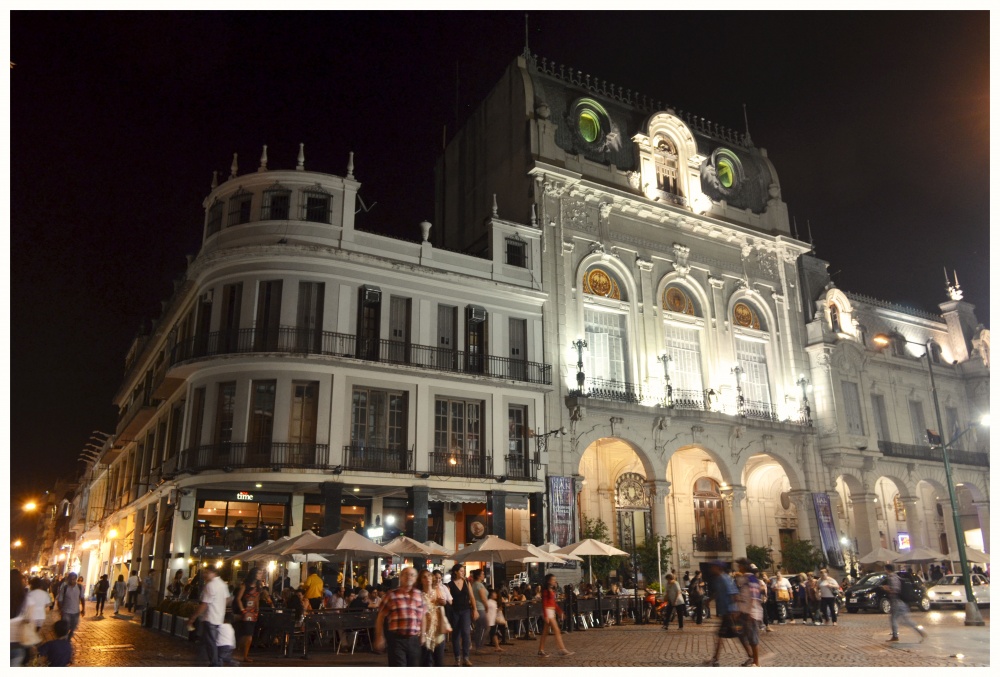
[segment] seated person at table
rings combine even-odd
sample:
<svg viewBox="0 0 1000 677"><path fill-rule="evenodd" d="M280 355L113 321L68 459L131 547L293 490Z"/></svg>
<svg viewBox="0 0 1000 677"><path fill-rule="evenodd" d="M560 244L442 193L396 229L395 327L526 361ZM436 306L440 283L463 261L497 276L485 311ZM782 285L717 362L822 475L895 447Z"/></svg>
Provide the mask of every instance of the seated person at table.
<svg viewBox="0 0 1000 677"><path fill-rule="evenodd" d="M531 601L540 601L542 597L541 590L541 586L537 584L532 587L531 595L530 597Z"/></svg>
<svg viewBox="0 0 1000 677"><path fill-rule="evenodd" d="M518 588L514 588L511 592L509 596L509 602L514 603L519 603L525 601L525 595Z"/></svg>
<svg viewBox="0 0 1000 677"><path fill-rule="evenodd" d="M355 599L348 605L348 609L363 610L367 609L369 606L369 594L367 590L362 588L358 593Z"/></svg>
<svg viewBox="0 0 1000 677"><path fill-rule="evenodd" d="M330 609L341 609L346 608L347 604L343 594L342 588L339 585L334 588Z"/></svg>
<svg viewBox="0 0 1000 677"><path fill-rule="evenodd" d="M289 594L286 606L289 611L295 614L297 619L302 617L307 611L311 610L310 605L306 603L305 592L300 589L295 589Z"/></svg>

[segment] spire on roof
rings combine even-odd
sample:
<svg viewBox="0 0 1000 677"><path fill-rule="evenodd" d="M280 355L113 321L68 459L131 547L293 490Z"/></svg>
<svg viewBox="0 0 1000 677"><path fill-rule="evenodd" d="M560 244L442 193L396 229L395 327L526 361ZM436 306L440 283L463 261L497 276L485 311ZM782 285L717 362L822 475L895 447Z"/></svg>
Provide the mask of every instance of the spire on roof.
<svg viewBox="0 0 1000 677"><path fill-rule="evenodd" d="M228 179L232 179L236 178L238 170L237 156L238 154L234 152L231 167L231 173Z"/></svg>
<svg viewBox="0 0 1000 677"><path fill-rule="evenodd" d="M349 154L349 159L347 167L347 174L346 178L353 180L355 178L353 173L354 169L354 154L352 150Z"/></svg>
<svg viewBox="0 0 1000 677"><path fill-rule="evenodd" d="M960 287L957 277L957 271L953 271L954 279L954 284L948 277L946 268L944 269L948 296L953 301L961 301L963 298L963 292Z"/></svg>
<svg viewBox="0 0 1000 677"><path fill-rule="evenodd" d="M296 170L300 171L304 171L304 163L305 159L304 150L304 143L299 143L299 149L297 159L297 163Z"/></svg>
<svg viewBox="0 0 1000 677"><path fill-rule="evenodd" d="M212 172L212 179L211 183L210 188L214 190L218 185L218 171L216 170Z"/></svg>
<svg viewBox="0 0 1000 677"><path fill-rule="evenodd" d="M267 146L268 145L264 144L262 154L260 160L260 164L258 168L258 172L267 171Z"/></svg>

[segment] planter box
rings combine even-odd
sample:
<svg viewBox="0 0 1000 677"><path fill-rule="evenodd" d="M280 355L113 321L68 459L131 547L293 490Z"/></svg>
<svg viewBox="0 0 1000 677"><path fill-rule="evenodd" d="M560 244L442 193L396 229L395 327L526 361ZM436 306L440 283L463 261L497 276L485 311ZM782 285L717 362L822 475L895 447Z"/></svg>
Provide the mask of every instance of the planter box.
<svg viewBox="0 0 1000 677"><path fill-rule="evenodd" d="M147 609L143 624L144 626L159 630L160 626L160 611L155 609Z"/></svg>
<svg viewBox="0 0 1000 677"><path fill-rule="evenodd" d="M177 637L187 639L189 634L187 627L187 618L182 616L174 616L174 625L173 634Z"/></svg>
<svg viewBox="0 0 1000 677"><path fill-rule="evenodd" d="M171 635L173 631L173 624L174 616L171 614L161 613L160 630Z"/></svg>

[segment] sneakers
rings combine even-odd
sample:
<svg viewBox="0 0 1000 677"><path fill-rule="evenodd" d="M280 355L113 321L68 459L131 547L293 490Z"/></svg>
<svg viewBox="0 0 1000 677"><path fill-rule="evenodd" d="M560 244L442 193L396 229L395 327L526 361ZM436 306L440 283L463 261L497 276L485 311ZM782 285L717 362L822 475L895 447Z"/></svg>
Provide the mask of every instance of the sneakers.
<svg viewBox="0 0 1000 677"><path fill-rule="evenodd" d="M539 650L537 655L540 657L547 657L550 655L549 654L542 650Z"/></svg>
<svg viewBox="0 0 1000 677"><path fill-rule="evenodd" d="M747 667L752 666L754 661L752 657L748 657L741 665L741 667Z"/></svg>
<svg viewBox="0 0 1000 677"><path fill-rule="evenodd" d="M898 637L899 636L894 636L887 640L889 642L896 642L900 641Z"/></svg>
<svg viewBox="0 0 1000 677"><path fill-rule="evenodd" d="M559 651L559 655L563 657L569 656L574 654L575 652L566 649Z"/></svg>
<svg viewBox="0 0 1000 677"><path fill-rule="evenodd" d="M472 663L468 657L467 657L463 659L462 665L468 667L473 667Z"/></svg>

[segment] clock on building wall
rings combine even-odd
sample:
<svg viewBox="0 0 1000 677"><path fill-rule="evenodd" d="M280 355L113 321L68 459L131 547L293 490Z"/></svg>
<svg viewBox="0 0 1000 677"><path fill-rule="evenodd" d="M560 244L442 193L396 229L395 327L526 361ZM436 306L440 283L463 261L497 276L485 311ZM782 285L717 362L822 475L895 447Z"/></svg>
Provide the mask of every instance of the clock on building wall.
<svg viewBox="0 0 1000 677"><path fill-rule="evenodd" d="M483 538L486 534L487 529L485 517L481 516L467 516L466 520L467 526L468 541L471 542Z"/></svg>

